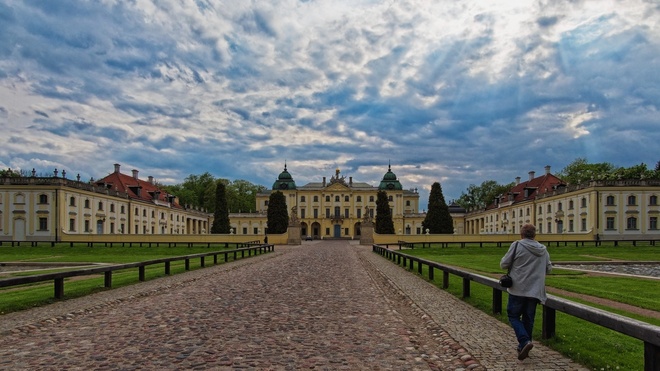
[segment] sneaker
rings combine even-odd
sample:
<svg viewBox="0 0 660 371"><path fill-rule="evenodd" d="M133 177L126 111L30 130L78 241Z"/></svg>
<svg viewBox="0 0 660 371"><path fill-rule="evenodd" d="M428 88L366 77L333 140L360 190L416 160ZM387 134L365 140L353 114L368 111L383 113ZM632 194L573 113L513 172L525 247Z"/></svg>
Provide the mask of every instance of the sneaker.
<svg viewBox="0 0 660 371"><path fill-rule="evenodd" d="M521 360L523 360L527 358L530 351L533 347L533 345L531 341L528 341L520 350L518 355L518 359Z"/></svg>

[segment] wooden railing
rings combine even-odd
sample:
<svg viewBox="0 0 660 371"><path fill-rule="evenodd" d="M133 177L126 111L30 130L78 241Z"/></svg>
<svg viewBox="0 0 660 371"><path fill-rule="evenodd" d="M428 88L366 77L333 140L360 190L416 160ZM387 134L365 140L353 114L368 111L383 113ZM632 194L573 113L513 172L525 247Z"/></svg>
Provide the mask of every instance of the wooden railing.
<svg viewBox="0 0 660 371"><path fill-rule="evenodd" d="M0 279L0 287L8 287L41 282L50 281L54 281L54 298L59 299L64 298L64 279L79 276L85 276L104 273L104 287L108 288L112 288L112 275L114 271L134 268L138 268L138 277L139 281L145 281L146 266L164 263L165 274L169 275L171 271L170 267L172 262L181 261L185 261L185 270L190 270L190 260L200 258L200 267L204 267L206 263L205 257L213 257L213 264L218 264L218 256L222 255L225 263L229 261L230 255L235 261L240 254L240 258L244 258L246 254L250 256L274 251L274 245L263 244L249 247L230 250L201 253L182 256L163 258L139 262L129 263L74 270L70 271Z"/></svg>
<svg viewBox="0 0 660 371"><path fill-rule="evenodd" d="M575 317L624 334L644 342L644 365L646 371L655 371L660 370L660 327L647 323L567 300L548 294L548 299L543 306L542 321L542 339L548 339L554 337L556 333L556 310ZM423 266L428 266L428 279L434 281L435 269L442 271L442 287L445 289L449 287L449 280L450 274L456 275L462 279L462 294L464 298L470 296L470 285L472 281L492 288L492 313L502 313L502 292L507 289L501 287L495 279L413 256L378 245L372 245L373 251L386 258L413 271L417 262L417 272L423 275Z"/></svg>

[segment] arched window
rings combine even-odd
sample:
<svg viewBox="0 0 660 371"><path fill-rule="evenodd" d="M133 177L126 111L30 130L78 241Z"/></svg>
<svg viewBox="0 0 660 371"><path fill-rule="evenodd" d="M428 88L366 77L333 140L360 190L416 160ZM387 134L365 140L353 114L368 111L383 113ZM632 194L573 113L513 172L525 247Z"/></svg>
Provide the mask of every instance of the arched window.
<svg viewBox="0 0 660 371"><path fill-rule="evenodd" d="M615 200L614 196L610 195L611 196L607 196L606 201L606 205L609 206L614 206L615 202Z"/></svg>
<svg viewBox="0 0 660 371"><path fill-rule="evenodd" d="M391 201L389 202L393 201L393 196L389 195L391 196L388 196L388 201Z"/></svg>
<svg viewBox="0 0 660 371"><path fill-rule="evenodd" d="M572 210L574 207L574 202L573 200L569 200L569 210Z"/></svg>
<svg viewBox="0 0 660 371"><path fill-rule="evenodd" d="M318 196L314 196L313 198L313 202L318 202Z"/></svg>
<svg viewBox="0 0 660 371"><path fill-rule="evenodd" d="M98 205L98 210L102 211L103 209L103 202L99 202Z"/></svg>
<svg viewBox="0 0 660 371"><path fill-rule="evenodd" d="M349 202L349 197L347 194L344 198L345 202Z"/></svg>
<svg viewBox="0 0 660 371"><path fill-rule="evenodd" d="M39 203L42 204L47 204L48 202L48 196L44 194L40 194L42 195L39 195Z"/></svg>
<svg viewBox="0 0 660 371"><path fill-rule="evenodd" d="M76 201L75 197L71 196L73 197L70 197L69 204L71 206L76 206Z"/></svg>
<svg viewBox="0 0 660 371"><path fill-rule="evenodd" d="M657 205L657 196L655 195L651 195L649 200L649 204L652 205Z"/></svg>
<svg viewBox="0 0 660 371"><path fill-rule="evenodd" d="M305 202L306 201L306 197L305 196L301 196L301 202Z"/></svg>
<svg viewBox="0 0 660 371"><path fill-rule="evenodd" d="M584 196L581 200L581 207L585 208L587 205L587 200Z"/></svg>
<svg viewBox="0 0 660 371"><path fill-rule="evenodd" d="M361 202L362 200L361 201L361 196L357 196L356 199L357 202Z"/></svg>
<svg viewBox="0 0 660 371"><path fill-rule="evenodd" d="M369 198L369 202L374 202L374 196L370 196Z"/></svg>
<svg viewBox="0 0 660 371"><path fill-rule="evenodd" d="M340 196L335 196L335 202L340 202Z"/></svg>
<svg viewBox="0 0 660 371"><path fill-rule="evenodd" d="M628 196L628 205L636 205L636 196L632 195Z"/></svg>
<svg viewBox="0 0 660 371"><path fill-rule="evenodd" d="M84 203L84 208L89 209L90 207L90 202L87 198Z"/></svg>

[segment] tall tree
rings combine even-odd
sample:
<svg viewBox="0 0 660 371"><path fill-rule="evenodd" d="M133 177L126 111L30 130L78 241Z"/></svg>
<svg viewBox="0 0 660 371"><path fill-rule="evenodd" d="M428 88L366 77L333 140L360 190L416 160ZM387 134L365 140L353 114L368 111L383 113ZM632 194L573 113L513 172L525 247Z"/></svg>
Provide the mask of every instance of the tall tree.
<svg viewBox="0 0 660 371"><path fill-rule="evenodd" d="M448 206L444 198L441 186L439 182L435 182L432 186L429 198L427 213L422 225L425 234L427 228L430 234L453 234L453 223Z"/></svg>
<svg viewBox="0 0 660 371"><path fill-rule="evenodd" d="M267 214L267 219L268 233L277 234L281 234L286 232L288 227L288 214L285 197L283 193L279 191L275 191L270 194L269 198Z"/></svg>
<svg viewBox="0 0 660 371"><path fill-rule="evenodd" d="M375 232L381 234L395 234L391 210L386 192L382 190L377 192L376 207L376 213L375 228Z"/></svg>
<svg viewBox="0 0 660 371"><path fill-rule="evenodd" d="M218 181L216 187L215 204L214 219L211 230L211 233L216 234L225 234L230 232L230 225L229 214L227 206L226 189L225 185L222 181Z"/></svg>
<svg viewBox="0 0 660 371"><path fill-rule="evenodd" d="M593 180L600 180L609 178L612 173L616 170L616 167L610 163L597 163L593 164L589 163L586 158L577 158L558 173L555 175L568 184L579 184Z"/></svg>
<svg viewBox="0 0 660 371"><path fill-rule="evenodd" d="M472 184L471 183L467 189L467 193L462 193L458 200L455 202L467 210L481 209L492 203L497 196L509 190L514 185L512 183L501 185L493 180L483 181L480 186Z"/></svg>

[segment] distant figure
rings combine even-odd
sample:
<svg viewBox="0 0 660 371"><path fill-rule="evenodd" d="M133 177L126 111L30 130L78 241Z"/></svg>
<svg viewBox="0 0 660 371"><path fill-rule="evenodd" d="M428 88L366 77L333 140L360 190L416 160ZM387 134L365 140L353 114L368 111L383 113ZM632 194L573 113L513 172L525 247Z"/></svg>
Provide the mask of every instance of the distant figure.
<svg viewBox="0 0 660 371"><path fill-rule="evenodd" d="M501 260L500 267L504 269L511 269L510 274L514 284L506 290L509 294L507 309L507 313L509 321L515 332L518 343L518 359L523 360L528 357L529 352L533 348L532 339L532 333L536 310L538 302L545 303L546 299L545 282L546 275L552 271L552 264L546 247L535 240L536 230L535 226L531 224L524 224L521 229L521 240L513 242Z"/></svg>

